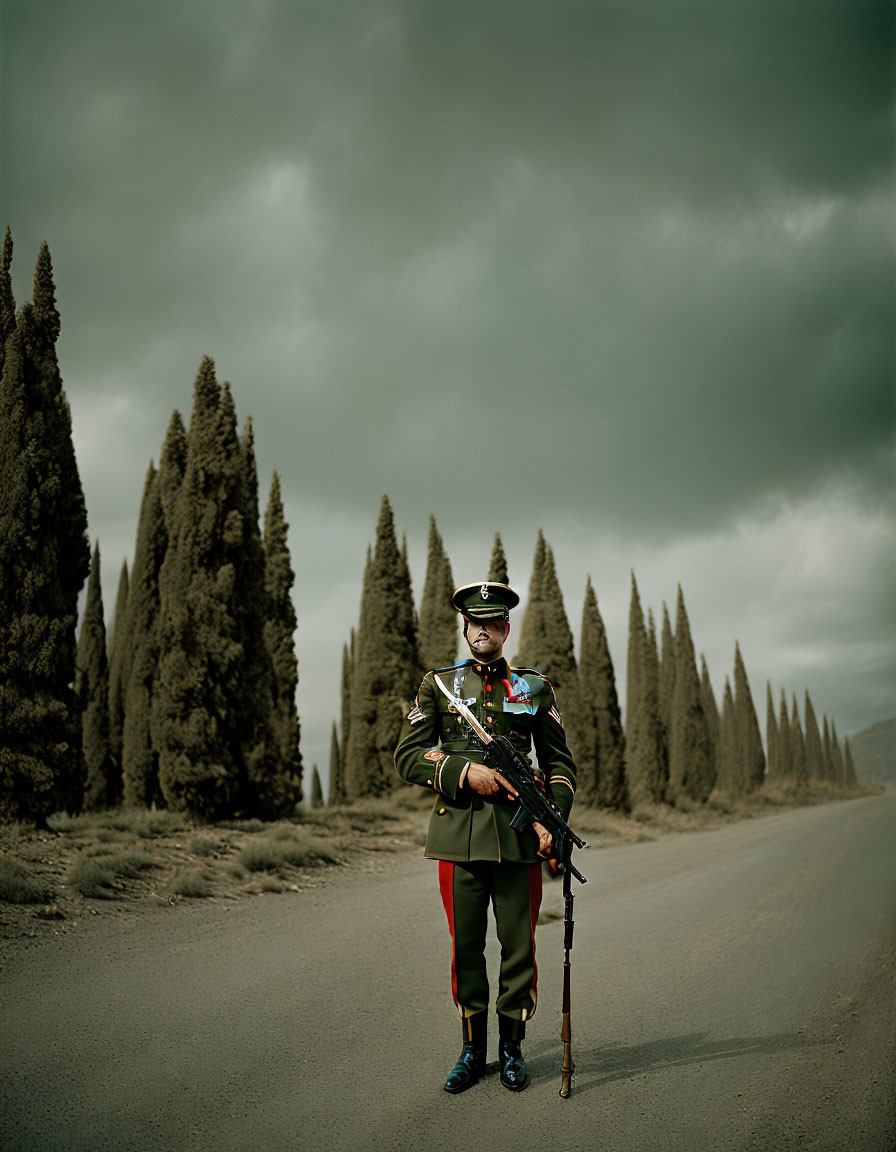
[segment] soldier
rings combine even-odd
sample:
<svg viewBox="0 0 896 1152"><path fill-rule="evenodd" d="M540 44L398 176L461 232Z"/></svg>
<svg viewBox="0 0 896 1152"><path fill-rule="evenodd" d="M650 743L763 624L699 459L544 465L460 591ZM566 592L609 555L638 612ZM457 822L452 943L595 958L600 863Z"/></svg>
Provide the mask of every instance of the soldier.
<svg viewBox="0 0 896 1152"><path fill-rule="evenodd" d="M451 602L464 619L463 632L473 658L425 674L394 757L401 778L436 792L424 856L438 860L439 884L452 938L451 988L462 1019L463 1051L443 1086L454 1094L472 1086L485 1070L489 990L484 953L489 902L493 905L501 956L497 1002L500 1076L503 1086L516 1092L526 1087L529 1076L519 1046L538 1001L534 934L541 900L542 860L550 852L551 834L537 822L521 833L509 827L517 806L510 782L482 762L483 743L454 710L433 680L437 674L454 696L463 700L487 730L507 736L521 754L528 757L533 745L539 765L533 770L567 818L575 792L575 770L550 682L533 669L512 669L502 654L510 630L509 611L519 603L519 596L505 584L487 581L457 588Z"/></svg>

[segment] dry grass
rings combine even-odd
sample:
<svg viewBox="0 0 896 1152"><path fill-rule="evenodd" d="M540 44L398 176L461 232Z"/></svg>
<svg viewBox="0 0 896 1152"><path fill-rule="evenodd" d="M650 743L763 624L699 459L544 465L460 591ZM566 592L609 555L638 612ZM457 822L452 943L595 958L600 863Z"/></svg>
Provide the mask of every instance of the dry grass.
<svg viewBox="0 0 896 1152"><path fill-rule="evenodd" d="M248 872L273 871L283 870L286 866L299 867L318 867L322 865L333 865L339 863L339 857L328 844L321 839L309 835L302 830L289 826L280 826L272 830L267 836L252 843L238 853L237 860Z"/></svg>
<svg viewBox="0 0 896 1152"><path fill-rule="evenodd" d="M140 872L152 868L155 863L154 857L147 852L128 852L116 854L106 853L95 855L80 855L73 860L69 868L67 878L69 885L83 896L104 899L114 898L120 880L137 877Z"/></svg>
<svg viewBox="0 0 896 1152"><path fill-rule="evenodd" d="M55 894L53 887L45 881L33 875L20 863L5 856L0 856L0 901L15 904L34 904L47 903L53 899Z"/></svg>
<svg viewBox="0 0 896 1152"><path fill-rule="evenodd" d="M204 898L212 896L215 890L215 880L214 873L207 869L193 866L187 866L176 871L169 882L168 888L172 895L187 898Z"/></svg>

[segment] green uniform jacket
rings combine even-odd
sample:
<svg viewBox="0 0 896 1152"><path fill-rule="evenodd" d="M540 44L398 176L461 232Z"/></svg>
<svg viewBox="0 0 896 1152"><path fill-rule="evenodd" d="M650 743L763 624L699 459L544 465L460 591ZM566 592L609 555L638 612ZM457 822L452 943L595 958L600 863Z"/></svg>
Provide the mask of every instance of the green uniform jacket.
<svg viewBox="0 0 896 1152"><path fill-rule="evenodd" d="M531 828L519 833L509 825L518 805L503 790L495 797L483 797L459 782L468 762L483 763L482 746L434 683L432 670L423 679L414 705L406 719L407 727L395 751L395 766L403 780L435 790L436 796L425 847L425 857L458 862L479 860L533 863L537 861L537 837ZM533 669L512 669L503 658L490 664L480 664L471 659L437 673L452 694L464 700L481 724L490 731L506 735L527 760L533 747L539 763L535 773L544 777L548 795L555 800L565 819L571 810L577 777L550 682Z"/></svg>

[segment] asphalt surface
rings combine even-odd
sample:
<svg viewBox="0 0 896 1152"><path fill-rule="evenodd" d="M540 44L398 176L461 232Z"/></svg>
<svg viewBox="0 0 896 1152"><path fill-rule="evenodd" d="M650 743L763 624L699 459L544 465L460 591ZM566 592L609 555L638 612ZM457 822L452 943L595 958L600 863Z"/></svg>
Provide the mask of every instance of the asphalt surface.
<svg viewBox="0 0 896 1152"><path fill-rule="evenodd" d="M711 831L577 855L589 884L577 889L573 984L573 1046L577 1072L569 1101L559 1098L562 923L554 919L538 928L539 1007L524 1047L533 1081L523 1094L504 1091L497 1077L495 1029L491 1030L488 1075L466 1094L451 1096L440 1087L459 1050L459 1026L448 988L449 945L433 863L400 856L385 875L333 875L312 892L158 910L127 923L107 921L12 956L0 976L0 1148L33 1151L113 1149L129 1152L263 1152L296 1149L483 1150L765 1152L892 1152L896 1147L896 793L788 812ZM545 909L560 913L559 883L546 887Z"/></svg>

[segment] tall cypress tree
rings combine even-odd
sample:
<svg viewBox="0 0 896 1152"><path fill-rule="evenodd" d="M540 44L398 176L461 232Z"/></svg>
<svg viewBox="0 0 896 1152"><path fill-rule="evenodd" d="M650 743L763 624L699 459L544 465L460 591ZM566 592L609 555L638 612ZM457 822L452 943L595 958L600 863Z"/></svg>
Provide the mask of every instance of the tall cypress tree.
<svg viewBox="0 0 896 1152"><path fill-rule="evenodd" d="M720 722L720 731L717 764L717 788L730 794L739 794L743 789L743 785L738 754L734 699L728 677L726 675Z"/></svg>
<svg viewBox="0 0 896 1152"><path fill-rule="evenodd" d="M81 715L83 769L83 809L97 811L108 806L113 792L112 763L109 746L108 685L108 667L106 649L106 638L100 577L100 551L97 543L93 553L86 600L76 655L75 693Z"/></svg>
<svg viewBox="0 0 896 1152"><path fill-rule="evenodd" d="M669 779L666 796L673 802L683 793L701 804L707 800L715 782L715 775L709 731L702 703L694 649L682 591L679 585L674 646L675 669L672 684L671 724L669 735Z"/></svg>
<svg viewBox="0 0 896 1152"><path fill-rule="evenodd" d="M580 695L584 717L584 765L594 762L596 772L580 773L584 801L612 809L625 810L628 804L625 775L625 743L614 673L605 629L590 576L587 580L583 608L580 647L579 676Z"/></svg>
<svg viewBox="0 0 896 1152"><path fill-rule="evenodd" d="M552 550L545 543L541 590L541 618L542 632L535 646L540 652L540 663L534 665L552 684L565 729L568 744L576 765L588 773L589 767L584 760L585 734L587 722L579 692L579 679L573 637L566 614ZM590 771L594 773L595 767L591 764Z"/></svg>
<svg viewBox="0 0 896 1152"><path fill-rule="evenodd" d="M787 709L787 698L782 687L781 692L781 706L777 715L777 753L780 763L780 779L792 787L796 786L796 778L794 762L794 745L790 733L790 715Z"/></svg>
<svg viewBox="0 0 896 1152"><path fill-rule="evenodd" d="M73 689L78 595L89 570L90 552L86 534L86 512L72 442L71 419L54 350L60 329L48 252L44 244L35 274L35 305L25 304L6 346L0 389L0 718L0 818L24 818L41 822L56 808L75 805L79 788L80 726Z"/></svg>
<svg viewBox="0 0 896 1152"><path fill-rule="evenodd" d="M745 790L751 792L762 785L765 774L765 756L757 717L738 642L735 646L734 675L734 687L735 721L739 759L741 763Z"/></svg>
<svg viewBox="0 0 896 1152"><path fill-rule="evenodd" d="M329 806L345 803L345 796L342 772L342 756L335 721L332 725L329 766L329 795L328 802Z"/></svg>
<svg viewBox="0 0 896 1152"><path fill-rule="evenodd" d="M298 666L294 643L298 619L290 596L295 579L287 539L288 525L285 520L279 477L275 470L265 515L264 539L265 579L267 617L264 624L264 637L273 677L272 728L280 774L295 782L292 800L296 803L301 797L302 762L299 749L300 727L296 701L298 681Z"/></svg>
<svg viewBox="0 0 896 1152"><path fill-rule="evenodd" d="M331 744L329 791L328 802L331 806L345 804L348 799L345 776L345 760L350 726L351 704L351 686L354 669L355 651L355 629L351 628L350 644L343 646L341 677L341 699L340 738L337 737L336 726L334 721Z"/></svg>
<svg viewBox="0 0 896 1152"><path fill-rule="evenodd" d="M781 775L779 736L774 703L771 690L770 682L767 682L767 721L766 725L767 731L766 739L767 747L767 779L776 781L780 779Z"/></svg>
<svg viewBox="0 0 896 1152"><path fill-rule="evenodd" d="M490 562L488 580L502 583L507 585L509 581L507 562L500 534L496 532Z"/></svg>
<svg viewBox="0 0 896 1152"><path fill-rule="evenodd" d="M0 376L2 376L5 356L5 344L16 328L15 303L12 289L11 268L13 249L11 230L7 226L0 262Z"/></svg>
<svg viewBox="0 0 896 1152"><path fill-rule="evenodd" d="M456 661L458 648L458 616L451 603L451 596L454 589L450 562L444 551L443 543L437 527L435 516L430 516L427 566L419 619L420 650L422 666L427 670L451 665Z"/></svg>
<svg viewBox="0 0 896 1152"><path fill-rule="evenodd" d="M804 788L807 782L805 739L799 717L796 697L794 693L792 700L792 707L790 721L790 744L793 769L793 779L797 788Z"/></svg>
<svg viewBox="0 0 896 1152"><path fill-rule="evenodd" d="M323 807L324 803L323 798L323 793L317 765L315 762L312 769L312 780L310 802L311 809L317 809Z"/></svg>
<svg viewBox="0 0 896 1152"><path fill-rule="evenodd" d="M125 657L129 649L127 634L127 619L129 587L129 573L126 559L121 568L116 598L111 637L109 641L109 744L110 754L116 766L114 780L114 793L110 802L114 804L121 800L123 787L121 763L126 684L123 671Z"/></svg>
<svg viewBox="0 0 896 1152"><path fill-rule="evenodd" d="M709 674L705 657L701 652L701 702L703 707L710 739L711 755L714 773L718 771L718 764L720 733L720 716Z"/></svg>
<svg viewBox="0 0 896 1152"><path fill-rule="evenodd" d="M240 761L239 716L231 713L232 693L241 683L241 644L234 602L236 594L234 553L243 543L241 508L241 461L235 427L216 380L213 360L205 356L196 378L185 471L174 509L173 529L160 578L161 654L152 705L153 742L159 753L159 778L166 804L203 820L231 815L244 787L244 767Z"/></svg>
<svg viewBox="0 0 896 1152"><path fill-rule="evenodd" d="M158 756L151 736L151 717L152 699L159 658L160 573L167 552L168 537L162 508L159 475L151 462L147 472L141 505L129 593L126 631L128 655L122 662L122 672L127 676L124 703L121 756L124 803L129 806L148 806L161 800L158 772Z"/></svg>
<svg viewBox="0 0 896 1152"><path fill-rule="evenodd" d="M407 561L398 548L392 511L388 499L384 495L377 524L376 543L366 575L357 641L357 658L351 686L351 713L345 769L348 798L384 794L392 789L394 776L393 753L401 731L403 720L412 704L420 678L420 666L414 604Z"/></svg>
<svg viewBox="0 0 896 1152"><path fill-rule="evenodd" d="M844 785L848 791L857 791L859 786L854 763L851 751L849 740L845 738L844 745Z"/></svg>
<svg viewBox="0 0 896 1152"><path fill-rule="evenodd" d="M845 761L839 739L837 735L835 722L831 720L831 737L830 735L834 781L838 787L844 787L846 783L846 774Z"/></svg>
<svg viewBox="0 0 896 1152"><path fill-rule="evenodd" d="M646 629L635 577L633 572L629 620L629 630L625 750L627 787L632 805L647 802L661 802L666 782L658 694L658 676Z"/></svg>
<svg viewBox="0 0 896 1152"><path fill-rule="evenodd" d="M676 649L667 606L664 600L662 608L662 618L659 663L659 692L660 714L667 746L671 735L676 667Z"/></svg>
<svg viewBox="0 0 896 1152"><path fill-rule="evenodd" d="M805 748L807 777L812 780L822 781L825 775L822 741L813 706L808 691L806 691L804 708L805 720Z"/></svg>
<svg viewBox="0 0 896 1152"><path fill-rule="evenodd" d="M158 473L159 495L169 540L174 540L176 532L176 515L177 503L186 468L188 445L188 437L179 410L174 410L170 419L160 458Z"/></svg>
<svg viewBox="0 0 896 1152"><path fill-rule="evenodd" d="M822 740L824 771L824 778L829 781L834 782L834 768L829 726L826 712L823 716L823 736Z"/></svg>
<svg viewBox="0 0 896 1152"><path fill-rule="evenodd" d="M512 662L516 665L541 669L544 654L539 650L545 634L543 591L545 577L546 547L543 532L539 529L536 544L526 606L516 647L517 653Z"/></svg>

